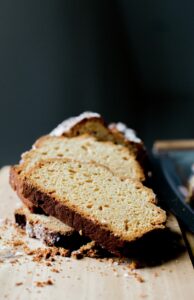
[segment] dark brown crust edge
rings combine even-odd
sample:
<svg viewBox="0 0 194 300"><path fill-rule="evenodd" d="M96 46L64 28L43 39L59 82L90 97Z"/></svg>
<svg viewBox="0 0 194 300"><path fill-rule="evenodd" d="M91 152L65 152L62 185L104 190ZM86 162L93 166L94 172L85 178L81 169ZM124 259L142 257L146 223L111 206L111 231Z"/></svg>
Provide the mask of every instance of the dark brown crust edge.
<svg viewBox="0 0 194 300"><path fill-rule="evenodd" d="M32 213L43 213L43 212L40 208L33 205L31 201L23 196L22 192L23 186L23 180L24 179L20 178L19 171L17 170L18 166L16 165L17 166L12 166L10 169L9 178L9 182L12 188L17 194L18 196L22 201L28 208Z"/></svg>

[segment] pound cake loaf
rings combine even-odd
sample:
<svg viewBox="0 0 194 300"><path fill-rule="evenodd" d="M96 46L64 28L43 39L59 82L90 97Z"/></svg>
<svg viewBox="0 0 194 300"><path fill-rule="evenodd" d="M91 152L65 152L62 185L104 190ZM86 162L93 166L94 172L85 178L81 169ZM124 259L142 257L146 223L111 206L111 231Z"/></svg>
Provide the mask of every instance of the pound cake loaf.
<svg viewBox="0 0 194 300"><path fill-rule="evenodd" d="M35 207L39 207L47 214L57 218L69 226L73 227L77 231L81 231L83 235L90 238L109 251L117 255L121 255L129 242L138 239L143 235L153 230L160 228L164 228L164 224L166 220L166 215L164 211L155 205L155 196L152 190L143 186L140 182L129 179L122 179L115 175L106 167L92 163L79 162L68 159L49 159L38 162L25 176L20 191L23 197L28 199Z"/></svg>

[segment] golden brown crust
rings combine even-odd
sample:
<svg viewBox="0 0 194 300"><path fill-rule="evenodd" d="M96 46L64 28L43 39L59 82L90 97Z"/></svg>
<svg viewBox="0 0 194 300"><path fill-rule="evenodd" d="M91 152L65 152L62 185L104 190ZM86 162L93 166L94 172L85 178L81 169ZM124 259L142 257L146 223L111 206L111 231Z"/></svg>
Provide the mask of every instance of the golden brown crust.
<svg viewBox="0 0 194 300"><path fill-rule="evenodd" d="M9 182L14 191L16 191L16 192L18 196L22 201L29 209L31 212L36 213L40 213L41 211L41 209L34 206L31 201L27 198L24 197L22 193L23 183L23 178L24 177L20 176L21 169L20 165L15 165L17 166L13 166L10 168L9 181Z"/></svg>

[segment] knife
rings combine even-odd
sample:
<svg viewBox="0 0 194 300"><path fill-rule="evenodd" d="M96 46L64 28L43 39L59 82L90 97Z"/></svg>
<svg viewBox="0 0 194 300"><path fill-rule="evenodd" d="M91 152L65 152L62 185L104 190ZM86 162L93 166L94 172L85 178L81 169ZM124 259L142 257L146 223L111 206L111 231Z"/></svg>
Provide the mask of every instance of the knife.
<svg viewBox="0 0 194 300"><path fill-rule="evenodd" d="M186 203L185 198L181 192L180 187L184 185L187 181L191 172L191 167L194 162L194 140L180 140L176 141L156 141L153 146L153 161L154 171L156 176L153 176L153 183L156 190L163 202L164 206L174 214L177 218L190 232L194 233L194 210Z"/></svg>

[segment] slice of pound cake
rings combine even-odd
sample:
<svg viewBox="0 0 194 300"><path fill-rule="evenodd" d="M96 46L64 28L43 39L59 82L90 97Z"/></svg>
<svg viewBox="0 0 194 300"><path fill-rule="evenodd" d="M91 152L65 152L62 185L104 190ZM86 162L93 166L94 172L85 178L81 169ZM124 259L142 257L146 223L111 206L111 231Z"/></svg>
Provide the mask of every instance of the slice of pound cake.
<svg viewBox="0 0 194 300"><path fill-rule="evenodd" d="M100 114L92 112L84 112L78 116L69 118L58 125L55 129L51 131L50 136L60 136L73 137L81 135L86 133L94 136L97 140L104 141L110 141L116 144L119 144L128 147L130 151L134 153L137 159L144 165L144 162L146 154L145 148L142 140L138 138L134 130L128 127L124 124L120 122L118 123L112 123L109 125L107 125Z"/></svg>
<svg viewBox="0 0 194 300"><path fill-rule="evenodd" d="M95 162L103 165L107 167L116 174L123 178L128 177L141 181L145 179L144 173L142 168L136 159L133 153L129 151L129 149L121 145L117 145L110 142L97 141L94 137L86 135L71 138L63 137L47 136L40 138L35 144L35 148L23 154L20 165L13 166L10 171L10 182L13 189L17 191L18 196L21 198L23 197L20 192L23 178L28 171L34 166L34 164L43 159L64 157L74 159L85 162ZM23 202L33 211L36 212L36 210L27 198L23 198Z"/></svg>
<svg viewBox="0 0 194 300"><path fill-rule="evenodd" d="M69 158L74 159L85 162L90 162L92 161L103 165L107 167L114 173L121 177L129 177L136 180L143 181L145 177L143 170L140 165L137 161L132 151L131 153L126 147L121 145L117 145L111 142L107 142L97 141L94 137L87 135L84 135L72 138L60 137L56 137L46 136L39 139L35 144L35 148L26 153L22 156L23 166L23 171L27 171L38 161L42 159L55 158Z"/></svg>
<svg viewBox="0 0 194 300"><path fill-rule="evenodd" d="M23 197L28 199L34 206L39 207L47 214L55 217L73 228L77 231L81 231L83 235L90 238L109 251L117 255L121 255L128 243L155 229L163 228L166 220L166 215L164 211L155 205L155 196L152 190L144 186L139 182L128 179L122 179L115 175L106 167L92 163L87 163L75 161L68 159L49 159L37 163L26 175L22 183L20 191Z"/></svg>
<svg viewBox="0 0 194 300"><path fill-rule="evenodd" d="M20 227L26 231L27 236L38 239L48 246L63 247L68 251L67 254L79 259L85 256L95 258L104 257L108 257L111 255L99 246L94 242L75 231L73 228L65 224L52 216L48 216L40 214L31 213L27 207L23 206L15 210L14 215L16 224Z"/></svg>
<svg viewBox="0 0 194 300"><path fill-rule="evenodd" d="M35 214L30 212L27 207L23 207L16 209L14 214L16 223L21 227L25 229L28 236L33 238L37 238L49 246L61 246L63 243L63 246L69 248L77 245L81 242L80 239L80 235L71 227L61 222L57 219L53 217L40 214Z"/></svg>
<svg viewBox="0 0 194 300"><path fill-rule="evenodd" d="M39 214L34 214L29 211L28 208L23 206L23 207L16 209L14 214L16 223L21 227L26 229L26 232L29 237L37 238L49 246L56 246L61 243L61 241L65 236L66 242L66 244L69 245L69 237L72 237L72 235L76 242L76 239L78 234L77 233L73 228L61 222L55 218L51 216L47 216Z"/></svg>

